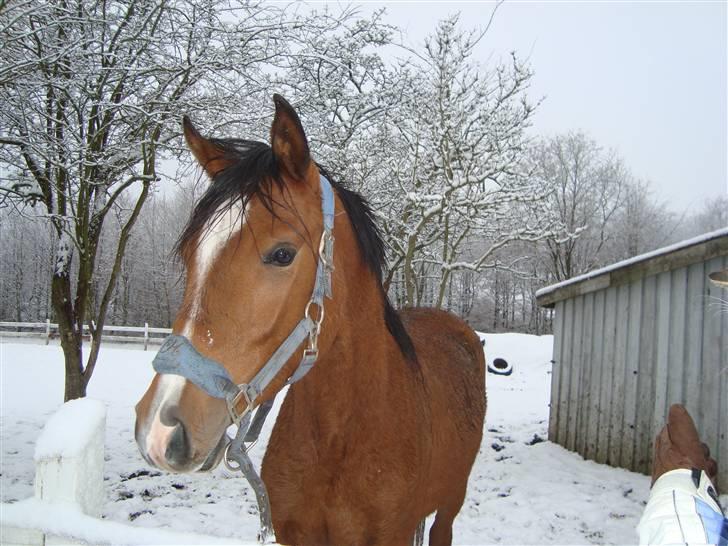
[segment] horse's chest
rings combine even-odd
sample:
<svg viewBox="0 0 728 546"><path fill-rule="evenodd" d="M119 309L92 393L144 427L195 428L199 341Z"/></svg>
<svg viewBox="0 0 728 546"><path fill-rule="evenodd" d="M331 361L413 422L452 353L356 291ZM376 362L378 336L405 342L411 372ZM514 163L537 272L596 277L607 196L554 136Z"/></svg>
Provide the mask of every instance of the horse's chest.
<svg viewBox="0 0 728 546"><path fill-rule="evenodd" d="M348 464L328 464L323 461L306 464L289 463L278 466L272 461L272 466L266 465L266 474L264 478L269 488L274 527L277 535L284 543L319 544L358 544L371 542L366 537L372 533L380 534L374 530L388 527L391 519L400 515L389 484L382 478L384 471L365 467L356 469Z"/></svg>
<svg viewBox="0 0 728 546"><path fill-rule="evenodd" d="M370 452L370 457L363 457L353 453L338 453L335 458L303 448L296 453L289 453L284 456L269 451L266 455L263 476L270 494L272 513L277 534L281 531L295 543L305 536L307 541L313 538L320 543L355 544L374 529L388 526L388 519L401 516L402 501L408 488L401 471L386 466L376 453Z"/></svg>
<svg viewBox="0 0 728 546"><path fill-rule="evenodd" d="M316 453L312 451L301 450L297 454L289 453L282 456L277 454L266 454L264 470L266 482L270 481L269 489L284 492L291 501L308 505L318 502L329 505L342 503L359 494L366 493L366 498L376 495L377 484L384 482L385 466L374 459L367 460L356 454L337 451L336 455Z"/></svg>
<svg viewBox="0 0 728 546"><path fill-rule="evenodd" d="M414 519L409 512L410 500L420 495L418 475L422 468L423 451L418 441L417 427L409 423L406 427L395 418L388 431L376 415L368 414L366 419L346 421L337 433L317 427L322 420L311 417L312 413L295 406L292 399L286 398L273 431L263 463L262 476L269 491L273 521L277 536L285 536L285 543L344 544L368 543L362 538L388 536L388 529L402 528L402 520Z"/></svg>

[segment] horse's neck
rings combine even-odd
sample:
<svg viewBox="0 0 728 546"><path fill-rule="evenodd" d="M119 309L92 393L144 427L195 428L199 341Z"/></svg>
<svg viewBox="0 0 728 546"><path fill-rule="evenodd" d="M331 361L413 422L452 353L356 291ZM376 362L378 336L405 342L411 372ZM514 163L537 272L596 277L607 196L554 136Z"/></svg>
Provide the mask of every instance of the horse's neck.
<svg viewBox="0 0 728 546"><path fill-rule="evenodd" d="M356 320L341 321L346 324L339 328L332 344L320 357L311 373L299 384L292 386L289 396L294 396L296 418L305 426L316 426L315 434L323 438L333 435L341 435L346 427L357 422L358 418L375 419L379 413L384 413L387 406L384 402L407 381L406 364L396 343L388 331L383 318L382 302L370 302L369 309L358 308L355 312Z"/></svg>
<svg viewBox="0 0 728 546"><path fill-rule="evenodd" d="M294 427L304 435L310 434L325 442L327 437L335 443L350 433L346 430L356 423L375 423L385 418L392 399L405 388L409 370L403 356L385 323L381 285L362 258L352 226L346 215L337 215L334 231L336 236L333 300L326 300L326 318L322 326L322 351L312 371L300 382L292 386L288 394L295 409L292 419ZM336 207L341 210L341 202Z"/></svg>

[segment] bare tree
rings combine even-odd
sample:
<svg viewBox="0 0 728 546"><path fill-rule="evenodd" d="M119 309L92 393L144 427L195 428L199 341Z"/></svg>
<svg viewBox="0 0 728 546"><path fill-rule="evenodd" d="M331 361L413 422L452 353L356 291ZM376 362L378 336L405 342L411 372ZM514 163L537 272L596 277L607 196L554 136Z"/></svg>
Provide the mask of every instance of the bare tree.
<svg viewBox="0 0 728 546"><path fill-rule="evenodd" d="M698 235L723 228L728 227L728 196L722 195L714 198L705 200L700 210L694 215L692 223L693 234Z"/></svg>
<svg viewBox="0 0 728 546"><path fill-rule="evenodd" d="M175 311L180 303L184 284L182 280L183 272L181 265L174 254L175 243L185 224L202 189L206 188L206 181L197 186L193 179L183 181L174 191L158 192L150 197L137 222L134 237L130 239L121 267L118 283L109 309L108 320L118 324L148 324L159 327L171 327ZM108 240L114 240L123 226L123 217L119 218L115 215L108 223L104 236ZM103 244L99 262L111 263L113 257L111 251L103 252Z"/></svg>
<svg viewBox="0 0 728 546"><path fill-rule="evenodd" d="M4 166L0 197L5 205L20 202L36 205L53 228L55 252L51 286L53 314L59 325L66 369L65 400L84 396L97 361L103 326L121 269L123 256L133 227L155 181L160 179L158 164L163 155L177 146L178 125L183 113L195 114L209 125L228 123L237 111L261 112L252 105L269 80L262 65L286 51L289 35L301 25L286 18L281 8L260 3L210 0L124 1L43 0L14 2L0 9L0 32L3 55L0 64L0 165ZM103 225L122 204L129 206L118 215L122 222L109 271L100 271L97 260ZM82 339L85 324L93 342L84 362Z"/></svg>
<svg viewBox="0 0 728 546"><path fill-rule="evenodd" d="M184 184L176 195L155 192L161 160L179 154L177 122L183 113L192 114L209 134L265 138L270 88L282 91L302 110L311 141L323 163L369 197L389 247L388 287L399 304L443 306L497 330L516 328L539 333L548 327L548 315L534 305L536 288L661 244L678 220L655 201L646 184L634 183L620 160L581 133L570 133L530 145L526 132L535 108L526 98L532 71L514 55L504 62L482 66L475 61L475 47L487 31L463 32L456 16L441 22L421 50L404 50L393 43L396 29L384 23L381 11L363 20L353 8L302 15L269 4L182 0L77 2L18 3L0 10L4 55L0 61L0 95L6 107L0 114L0 205L13 205L0 210L0 315L14 320L45 318L50 305L61 327L67 374L66 397L82 396L95 367L103 322L168 325L179 296L179 271L170 250L194 200L194 187ZM693 230L721 224L724 200L684 224ZM84 362L81 343L84 325L91 333L91 350ZM385 60L384 47L403 57Z"/></svg>
<svg viewBox="0 0 728 546"><path fill-rule="evenodd" d="M554 280L560 281L577 275L601 265L604 258L603 251L611 235L609 227L622 203L626 186L630 179L629 174L619 158L613 153L604 151L583 133L575 132L543 140L532 149L533 177L550 195L548 202L550 212L558 217L564 231L546 239L548 258Z"/></svg>
<svg viewBox="0 0 728 546"><path fill-rule="evenodd" d="M50 304L50 297L47 280L51 270L52 255L45 250L52 245L52 235L48 225L33 218L28 218L14 213L8 208L0 209L0 320L23 322L44 319L49 316Z"/></svg>
<svg viewBox="0 0 728 546"><path fill-rule="evenodd" d="M666 204L657 201L651 190L650 184L645 181L639 180L625 184L622 202L609 229L611 233L610 241L605 250L606 261L614 262L638 255L653 250L670 243L674 239L676 231L681 223L681 219L667 208Z"/></svg>
<svg viewBox="0 0 728 546"><path fill-rule="evenodd" d="M397 50L409 58L386 63L379 54L382 47L392 47L392 27L382 24L380 12L368 19L349 22L330 35L313 35L293 59L285 78L304 113L311 137L325 163L368 196L381 221L390 250L390 268L386 284L393 289L400 304L429 304L440 306L459 299L472 283L467 278L492 264L489 258L495 250L515 240L539 239L552 223L548 214L528 214L545 197L523 172L524 131L534 110L524 96L532 73L516 58L485 71L473 61L474 49L485 32L461 32L457 16L441 22L422 51ZM455 282L457 297L451 298L453 276L463 273Z"/></svg>
<svg viewBox="0 0 728 546"><path fill-rule="evenodd" d="M524 96L532 72L513 55L509 62L487 69L478 66L473 57L475 47L485 32L464 32L458 28L458 17L452 17L441 22L413 63L402 68L409 91L403 106L388 121L387 131L381 131L390 141L384 161L390 171L375 200L387 220L385 227L393 252L390 282L401 271L404 288L404 302L410 304L423 303L418 280L428 276L435 285L431 303L440 308L448 298L452 274L458 271L477 272L492 265L492 253L513 241L536 240L546 235L552 222L548 214L523 215L526 209L538 206L545 196L527 177L524 165L525 132L534 109Z"/></svg>

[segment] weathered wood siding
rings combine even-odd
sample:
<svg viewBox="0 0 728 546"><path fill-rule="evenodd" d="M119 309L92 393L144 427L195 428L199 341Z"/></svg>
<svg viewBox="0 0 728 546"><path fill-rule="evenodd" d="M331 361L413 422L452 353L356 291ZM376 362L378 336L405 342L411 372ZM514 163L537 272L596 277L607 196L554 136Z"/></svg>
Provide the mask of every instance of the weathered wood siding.
<svg viewBox="0 0 728 546"><path fill-rule="evenodd" d="M720 299L728 299L727 293L709 283L707 273L728 268L728 256L722 255L671 270L647 275L616 286L609 286L555 302L554 348L549 439L592 460L645 473L650 473L654 438L664 423L668 407L674 403L683 403L692 415L703 438L720 462L720 488L728 489L728 330L728 311Z"/></svg>

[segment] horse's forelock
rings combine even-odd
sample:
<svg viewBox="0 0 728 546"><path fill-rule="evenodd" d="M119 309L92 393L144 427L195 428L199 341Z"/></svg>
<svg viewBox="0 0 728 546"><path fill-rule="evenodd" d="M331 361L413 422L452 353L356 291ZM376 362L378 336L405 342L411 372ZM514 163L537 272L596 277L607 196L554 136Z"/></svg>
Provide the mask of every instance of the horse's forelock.
<svg viewBox="0 0 728 546"><path fill-rule="evenodd" d="M192 214L175 247L176 253L180 254L193 242L202 240L205 235L204 231L213 223L215 216L227 214L232 207L241 206L241 210L245 210L252 197L258 197L266 208L272 209L272 185L276 184L282 187L283 182L270 146L261 142L235 139L210 139L218 148L224 151L225 159L230 160L230 165L221 171L213 178L204 194L195 207Z"/></svg>

